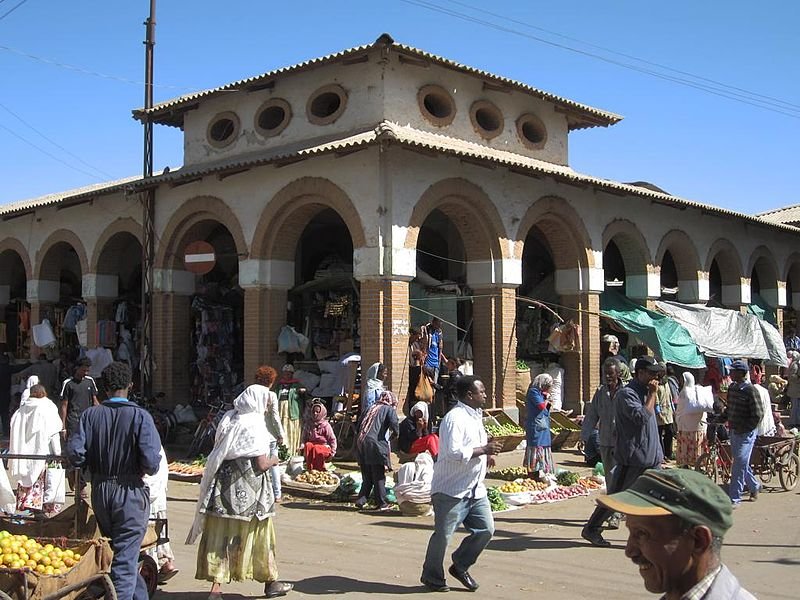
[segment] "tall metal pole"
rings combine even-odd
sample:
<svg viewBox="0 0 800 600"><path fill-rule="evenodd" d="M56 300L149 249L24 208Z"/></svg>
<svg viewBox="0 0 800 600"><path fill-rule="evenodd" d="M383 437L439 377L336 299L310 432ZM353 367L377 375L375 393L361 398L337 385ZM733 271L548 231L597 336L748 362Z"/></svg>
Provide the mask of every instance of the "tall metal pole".
<svg viewBox="0 0 800 600"><path fill-rule="evenodd" d="M153 348L152 344L153 330L153 276L155 252L155 188L149 188L142 193L143 215L142 265L142 296L141 300L142 318L142 329L140 333L140 389L143 398L150 398L152 394L153 364ZM153 177L153 124L147 110L153 107L153 61L155 41L155 28L156 0L150 0L150 14L144 24L146 28L145 51L144 137L143 178Z"/></svg>

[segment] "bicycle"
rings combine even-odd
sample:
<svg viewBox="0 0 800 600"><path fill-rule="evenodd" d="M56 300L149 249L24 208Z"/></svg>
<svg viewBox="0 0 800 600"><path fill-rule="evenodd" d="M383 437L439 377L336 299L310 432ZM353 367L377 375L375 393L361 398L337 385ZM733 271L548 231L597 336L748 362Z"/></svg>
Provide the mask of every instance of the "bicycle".
<svg viewBox="0 0 800 600"><path fill-rule="evenodd" d="M714 435L709 441L708 451L704 452L698 459L695 464L695 470L704 474L717 484L728 484L730 480L731 474L732 458L730 448L730 444L721 442L718 436Z"/></svg>
<svg viewBox="0 0 800 600"><path fill-rule="evenodd" d="M192 458L200 454L208 454L213 447L214 441L216 435L217 427L225 412L232 407L221 399L209 402L207 415L200 420L193 436L192 441L187 452L187 458Z"/></svg>

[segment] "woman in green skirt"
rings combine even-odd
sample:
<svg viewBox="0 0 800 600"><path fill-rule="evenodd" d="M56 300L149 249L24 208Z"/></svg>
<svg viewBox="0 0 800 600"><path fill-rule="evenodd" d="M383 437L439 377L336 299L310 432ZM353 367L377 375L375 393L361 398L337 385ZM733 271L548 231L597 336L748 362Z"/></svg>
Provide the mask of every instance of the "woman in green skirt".
<svg viewBox="0 0 800 600"><path fill-rule="evenodd" d="M195 579L213 582L208 600L222 600L221 585L228 582L253 580L265 583L265 595L270 598L286 595L292 588L292 584L279 581L275 556L276 542L273 521L275 505L268 469L276 463L277 458L270 456L269 445L272 439L265 425L265 396L251 385L234 400L234 409L226 413L219 425L213 451L209 455L201 483L195 519L186 541L190 545L200 537Z"/></svg>

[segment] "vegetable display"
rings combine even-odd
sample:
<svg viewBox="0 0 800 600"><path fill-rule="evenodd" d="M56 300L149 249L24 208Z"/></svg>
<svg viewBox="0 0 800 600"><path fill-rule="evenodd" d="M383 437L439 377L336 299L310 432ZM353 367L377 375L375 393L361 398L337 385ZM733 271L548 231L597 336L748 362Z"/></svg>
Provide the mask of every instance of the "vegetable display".
<svg viewBox="0 0 800 600"><path fill-rule="evenodd" d="M558 473L556 478L558 485L563 486L571 486L578 483L580 476L576 473L568 471L563 471Z"/></svg>
<svg viewBox="0 0 800 600"><path fill-rule="evenodd" d="M60 575L67 572L81 560L81 554L71 549L63 549L50 543L42 544L38 541L25 535L13 535L7 531L0 531L0 572L9 569L28 569L40 575Z"/></svg>
<svg viewBox="0 0 800 600"><path fill-rule="evenodd" d="M338 485L339 481L337 477L326 471L320 471L312 470L301 473L296 477L296 481L313 485L321 486Z"/></svg>
<svg viewBox="0 0 800 600"><path fill-rule="evenodd" d="M534 496L533 501L535 503L553 502L570 498L581 496L586 496L589 494L588 490L579 484L576 484L568 487L560 486L550 490L542 492Z"/></svg>
<svg viewBox="0 0 800 600"><path fill-rule="evenodd" d="M513 481L517 479L527 477L527 472L526 467L518 466L516 467L510 467L494 471L490 471L487 475L488 477L498 479L509 481Z"/></svg>
<svg viewBox="0 0 800 600"><path fill-rule="evenodd" d="M500 492L508 494L527 492L538 492L546 489L550 486L544 482L535 481L531 479L520 479L516 481L505 483L498 488Z"/></svg>
<svg viewBox="0 0 800 600"><path fill-rule="evenodd" d="M490 423L483 425L488 435L492 437L501 437L525 433L523 429L517 425L509 424L497 425Z"/></svg>
<svg viewBox="0 0 800 600"><path fill-rule="evenodd" d="M492 487L487 490L487 497L489 501L492 512L496 512L506 510L509 508L507 504L503 498L497 487Z"/></svg>
<svg viewBox="0 0 800 600"><path fill-rule="evenodd" d="M291 455L286 445L282 444L278 446L278 458L281 463L289 459Z"/></svg>
<svg viewBox="0 0 800 600"><path fill-rule="evenodd" d="M173 461L168 464L168 472L184 475L189 475L202 476L207 459L206 457L202 455L190 463L178 461Z"/></svg>

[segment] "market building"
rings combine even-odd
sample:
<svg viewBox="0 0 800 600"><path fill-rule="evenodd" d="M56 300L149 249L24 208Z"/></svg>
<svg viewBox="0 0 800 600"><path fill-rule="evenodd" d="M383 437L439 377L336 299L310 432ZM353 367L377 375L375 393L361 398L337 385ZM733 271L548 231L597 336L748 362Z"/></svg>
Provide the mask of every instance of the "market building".
<svg viewBox="0 0 800 600"><path fill-rule="evenodd" d="M564 370L564 407L580 409L600 381L600 296L608 286L644 306L663 298L742 309L756 300L774 312L777 323L800 304L800 257L796 227L679 198L646 183L626 184L579 173L569 167L569 134L575 130L615 125L622 117L397 43L385 34L373 43L134 111L135 118L184 131L184 165L147 179L134 178L0 206L0 319L8 348L19 357L38 354L29 329L48 317L59 346L79 344L116 349L122 341L135 353L141 296L142 195L150 189L155 193L154 389L165 392L171 403L208 398L268 362L278 367L287 357L278 353L277 338L287 323L311 339L303 361L335 361L352 350L360 353L365 366L380 360L389 366L388 386L405 394L408 330L438 314L446 322L444 354L471 357L496 406L514 407L517 358L558 363ZM550 352L547 337L561 319L577 325L578 346L558 353ZM195 260L208 262L210 271L198 275Z"/></svg>

